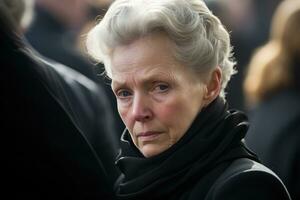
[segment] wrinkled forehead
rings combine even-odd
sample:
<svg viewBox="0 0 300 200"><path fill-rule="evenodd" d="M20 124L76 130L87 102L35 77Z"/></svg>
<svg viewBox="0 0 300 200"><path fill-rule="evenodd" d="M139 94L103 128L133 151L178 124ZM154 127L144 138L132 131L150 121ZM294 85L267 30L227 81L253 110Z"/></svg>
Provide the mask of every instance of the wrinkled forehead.
<svg viewBox="0 0 300 200"><path fill-rule="evenodd" d="M161 67L168 66L178 64L176 60L173 55L172 50L169 39L165 35L161 34L153 34L151 35L145 36L137 39L127 44L120 45L114 48L109 57L110 61L106 64L109 64L108 69L112 75L114 71L118 70L118 72L126 72L132 70L133 67L135 71L143 67L150 66L148 70L152 67L163 66Z"/></svg>

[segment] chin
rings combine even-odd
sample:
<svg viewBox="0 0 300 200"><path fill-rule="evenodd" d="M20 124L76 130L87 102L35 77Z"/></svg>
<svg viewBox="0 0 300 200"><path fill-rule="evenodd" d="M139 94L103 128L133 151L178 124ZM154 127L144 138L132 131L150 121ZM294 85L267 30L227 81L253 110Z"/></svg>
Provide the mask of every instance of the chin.
<svg viewBox="0 0 300 200"><path fill-rule="evenodd" d="M140 150L143 155L147 158L155 156L161 153L167 149L160 147L155 146L157 145L147 145L145 146L141 149Z"/></svg>

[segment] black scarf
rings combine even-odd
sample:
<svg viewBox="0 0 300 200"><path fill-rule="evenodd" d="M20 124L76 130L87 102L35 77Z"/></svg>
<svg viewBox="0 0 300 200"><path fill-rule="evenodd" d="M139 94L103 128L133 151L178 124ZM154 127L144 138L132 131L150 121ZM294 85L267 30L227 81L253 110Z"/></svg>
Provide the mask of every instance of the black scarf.
<svg viewBox="0 0 300 200"><path fill-rule="evenodd" d="M125 130L121 139L121 152L116 162L117 165L123 174L121 175L116 183L116 190L117 196L121 199L165 199L171 195L177 194L182 189L194 185L211 170L218 166L222 166L216 174L210 177L212 184L217 177L230 163L234 159L245 157L256 160L256 156L245 147L242 141L248 129L248 124L246 116L242 113L237 111L228 111L227 106L222 99L218 98L206 108L200 112L185 135L174 145L160 154L149 158L145 158L134 145L127 130ZM209 189L207 182L203 188ZM204 194L208 191L204 191Z"/></svg>

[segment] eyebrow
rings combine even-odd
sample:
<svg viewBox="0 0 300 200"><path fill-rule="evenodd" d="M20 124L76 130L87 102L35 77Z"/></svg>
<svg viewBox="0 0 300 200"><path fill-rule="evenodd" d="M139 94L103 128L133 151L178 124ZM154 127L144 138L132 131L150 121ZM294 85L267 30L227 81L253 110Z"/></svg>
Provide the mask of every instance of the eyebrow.
<svg viewBox="0 0 300 200"><path fill-rule="evenodd" d="M144 75L143 76L142 78L138 78L138 81L141 82L146 83L146 84L154 82L158 79L166 79L171 81L175 79L172 73L167 73L159 72L155 71L154 73L150 72ZM112 80L111 86L113 87L111 88L117 88L122 86L126 86L127 85L126 80L120 80L122 81L116 80Z"/></svg>

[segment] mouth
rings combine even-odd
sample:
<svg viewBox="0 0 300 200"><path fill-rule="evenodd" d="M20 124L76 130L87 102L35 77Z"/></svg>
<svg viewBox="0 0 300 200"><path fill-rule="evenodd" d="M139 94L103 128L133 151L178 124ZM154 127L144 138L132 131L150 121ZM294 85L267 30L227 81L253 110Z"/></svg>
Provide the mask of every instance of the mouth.
<svg viewBox="0 0 300 200"><path fill-rule="evenodd" d="M137 134L137 138L141 141L143 142L152 141L158 138L162 133L163 132L148 131L146 132L144 132Z"/></svg>

